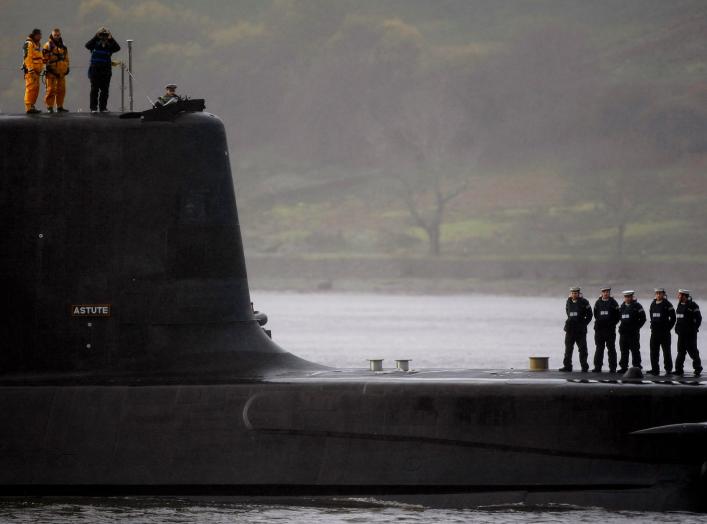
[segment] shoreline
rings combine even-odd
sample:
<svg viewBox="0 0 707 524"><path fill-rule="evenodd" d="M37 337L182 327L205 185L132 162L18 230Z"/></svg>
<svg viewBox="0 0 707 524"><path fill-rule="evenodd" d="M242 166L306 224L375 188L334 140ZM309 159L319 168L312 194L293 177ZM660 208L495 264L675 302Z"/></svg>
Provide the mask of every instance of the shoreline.
<svg viewBox="0 0 707 524"><path fill-rule="evenodd" d="M418 295L443 295L480 294L530 296L566 296L569 287L579 285L588 299L599 294L601 287L608 285L612 287L614 296L619 296L624 289L634 289L642 300L652 297L654 287L665 287L671 300L678 288L690 288L697 300L707 294L707 275L702 264L690 262L660 262L637 259L620 264L609 262L581 260L535 260L509 259L493 260L480 258L452 259L363 257L359 258L286 256L255 255L247 257L248 277L251 288L259 290L300 292L352 292Z"/></svg>
<svg viewBox="0 0 707 524"><path fill-rule="evenodd" d="M248 278L251 291L260 291L294 293L318 293L414 295L437 295L441 296L470 295L566 297L569 288L574 282L508 280L500 281L484 281L476 279L436 279L432 280L414 279L345 279L331 280L327 279L287 278ZM636 290L639 300L653 299L654 284L646 283L639 285L634 283L629 288ZM598 297L603 283L592 282L584 284L580 282L585 298L591 301L593 297ZM705 295L704 286L693 286L692 290L696 300ZM622 290L628 287L615 286L612 291L613 297L620 297ZM664 286L668 292L669 300L674 301L673 294L668 286Z"/></svg>

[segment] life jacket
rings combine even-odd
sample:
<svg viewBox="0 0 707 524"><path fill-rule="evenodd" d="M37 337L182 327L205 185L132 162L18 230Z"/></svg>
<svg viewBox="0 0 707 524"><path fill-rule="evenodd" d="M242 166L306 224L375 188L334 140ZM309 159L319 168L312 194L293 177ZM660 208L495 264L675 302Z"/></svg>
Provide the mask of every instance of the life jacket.
<svg viewBox="0 0 707 524"><path fill-rule="evenodd" d="M64 76L69 68L69 59L68 50L60 38L58 42L51 38L43 45L43 51L46 62L47 73L59 76Z"/></svg>
<svg viewBox="0 0 707 524"><path fill-rule="evenodd" d="M24 54L22 70L26 73L30 71L36 74L40 74L44 67L44 56L39 44L35 43L31 38L27 38L23 47Z"/></svg>

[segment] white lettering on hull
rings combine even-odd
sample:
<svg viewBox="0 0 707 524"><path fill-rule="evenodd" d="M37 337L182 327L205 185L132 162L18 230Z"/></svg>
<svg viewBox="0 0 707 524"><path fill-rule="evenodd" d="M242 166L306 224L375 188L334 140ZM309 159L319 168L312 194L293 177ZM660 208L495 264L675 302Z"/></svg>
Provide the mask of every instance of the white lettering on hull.
<svg viewBox="0 0 707 524"><path fill-rule="evenodd" d="M77 305L71 305L70 308L71 316L78 317L111 317L111 304L79 304Z"/></svg>

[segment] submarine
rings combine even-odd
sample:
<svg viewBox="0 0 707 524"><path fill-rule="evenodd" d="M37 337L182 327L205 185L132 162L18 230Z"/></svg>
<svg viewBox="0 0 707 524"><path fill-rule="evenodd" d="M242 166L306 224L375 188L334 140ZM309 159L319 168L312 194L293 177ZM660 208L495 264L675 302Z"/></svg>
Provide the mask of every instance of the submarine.
<svg viewBox="0 0 707 524"><path fill-rule="evenodd" d="M516 503L539 505L553 503L628 509L707 511L707 383L700 379L619 379L615 376L508 370L405 370L334 369L300 359L271 340L251 304L225 128L218 116L198 111L181 111L168 118L122 118L118 114L0 115L0 193L2 317L0 325L0 496L131 495L258 497L368 497L442 507Z"/></svg>

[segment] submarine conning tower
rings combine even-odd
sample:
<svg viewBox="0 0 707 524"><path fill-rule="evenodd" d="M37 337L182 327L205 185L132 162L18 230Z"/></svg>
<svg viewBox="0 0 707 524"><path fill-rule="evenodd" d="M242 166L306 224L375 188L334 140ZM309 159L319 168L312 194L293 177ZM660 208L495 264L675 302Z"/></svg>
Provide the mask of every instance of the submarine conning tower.
<svg viewBox="0 0 707 524"><path fill-rule="evenodd" d="M149 381L205 382L253 379L288 370L314 369L320 367L291 355L272 342L253 317L224 126L214 114L184 113L169 121L147 121L108 115L75 114L34 116L0 115L0 225L0 281L4 310L0 330L0 379L19 380Z"/></svg>

